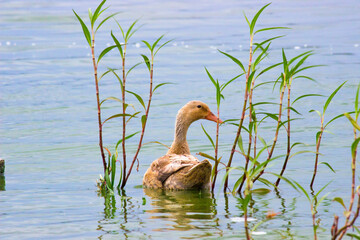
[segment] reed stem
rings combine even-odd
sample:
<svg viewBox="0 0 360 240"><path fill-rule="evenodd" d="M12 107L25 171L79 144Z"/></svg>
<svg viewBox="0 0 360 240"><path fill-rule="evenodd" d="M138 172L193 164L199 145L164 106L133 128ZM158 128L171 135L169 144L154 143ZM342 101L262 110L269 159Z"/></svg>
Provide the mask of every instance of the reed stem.
<svg viewBox="0 0 360 240"><path fill-rule="evenodd" d="M226 176L225 178L223 191L225 192L228 187L228 180L229 176L228 172L230 167L231 167L232 161L235 151L237 143L238 142L245 116L246 109L248 98L249 93L248 88L248 84L251 67L253 54L252 50L253 42L253 35L250 35L250 40L249 59L248 70L246 74L246 81L245 86L246 84L245 90L243 107L241 117L239 124L239 125L234 141L231 151L230 155L226 169Z"/></svg>
<svg viewBox="0 0 360 240"><path fill-rule="evenodd" d="M94 72L95 84L96 90L97 108L98 116L99 136L99 145L102 159L103 163L104 173L104 175L107 167L104 151L103 147L102 130L103 125L101 119L101 112L100 103L99 90L98 81L97 66L98 68L95 58L95 36L93 28L91 28L92 41L91 48L92 57Z"/></svg>

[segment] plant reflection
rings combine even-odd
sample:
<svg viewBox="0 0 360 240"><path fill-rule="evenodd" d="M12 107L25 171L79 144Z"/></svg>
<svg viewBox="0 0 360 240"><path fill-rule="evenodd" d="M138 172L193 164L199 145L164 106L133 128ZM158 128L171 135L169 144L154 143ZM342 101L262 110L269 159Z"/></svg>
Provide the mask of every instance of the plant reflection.
<svg viewBox="0 0 360 240"><path fill-rule="evenodd" d="M174 223L167 224L169 227L153 229L153 231L165 231L169 230L186 231L192 229L212 229L217 228L218 224L216 205L216 202L210 192L206 191L167 191L156 189L144 189L144 193L151 199L150 205L153 207L145 212L150 215L150 219L157 219L168 220Z"/></svg>

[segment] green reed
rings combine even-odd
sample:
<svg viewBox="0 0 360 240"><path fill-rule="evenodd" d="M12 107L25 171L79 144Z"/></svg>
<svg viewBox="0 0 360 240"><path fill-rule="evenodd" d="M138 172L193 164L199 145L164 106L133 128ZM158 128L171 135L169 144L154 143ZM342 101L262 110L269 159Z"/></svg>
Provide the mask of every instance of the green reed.
<svg viewBox="0 0 360 240"><path fill-rule="evenodd" d="M360 137L358 137L358 131L360 131L360 126L358 123L360 113L359 100L360 85L359 83L356 93L354 104L354 112L343 114L348 118L353 128L354 141L351 146L351 157L352 155L351 165L352 174L351 181L351 195L350 200L349 207L347 208L342 198L338 197L334 198L333 200L341 204L344 208L345 224L341 227L338 226L339 222L339 218L336 214L334 217L334 222L331 230L332 240L340 239L344 236L349 228L354 228L357 232L357 234L350 233L346 234L357 239L360 239L360 231L358 227L354 226L355 222L359 215L360 209L360 184L355 190L356 182L356 171L357 149L358 145L360 141ZM355 198L356 193L358 200L356 209L354 214L352 215L353 211ZM354 113L354 118L350 115Z"/></svg>
<svg viewBox="0 0 360 240"><path fill-rule="evenodd" d="M104 178L100 178L99 186L102 192L108 191L113 192L115 184L116 168L116 162L120 164L120 176L117 188L124 189L136 161L138 161L138 157L141 148L151 104L153 94L156 89L168 83L161 83L153 87L154 58L160 49L171 41L160 44L160 42L164 36L159 37L151 46L147 41L141 41L150 49L150 58L143 54L141 55L149 72L149 96L146 106L142 96L133 91L128 90L127 83L127 79L130 72L143 62L138 63L127 69L127 57L127 48L130 39L140 27L136 27L138 20L134 21L127 30L123 28L119 22L115 20L121 34L123 43L121 44L115 33L111 31L110 36L115 44L102 50L100 54L96 57L95 50L95 35L101 26L110 19L113 19L118 13L112 14L104 18L95 29L96 20L109 8L102 8L106 0L103 0L96 9L93 14L89 8L89 12L91 35L88 28L84 22L74 10L74 12L81 25L85 38L91 49L94 72L98 114L99 142L100 149L104 170ZM122 122L122 131L121 138L116 144L113 155L108 148L104 147L103 140L103 128L105 123L110 120L116 118L121 118ZM119 83L121 91L121 98L110 96L100 101L100 96L99 81L111 72L115 78ZM113 49L117 49L121 59L120 74L116 73L118 69L109 68L98 78L98 66L102 58ZM121 113L115 114L102 121L102 104L109 100L121 103L122 109ZM133 137L140 133L137 149L130 163L129 169L127 171L128 159L127 161L126 140ZM141 130L131 134L127 134L126 130L130 121L138 117L142 113L141 119ZM127 94L131 94L137 99L139 104L143 107L143 111L137 111L133 104L127 102ZM120 145L121 147L122 161L118 160L119 150ZM108 162L106 159L104 149L108 154ZM134 109L133 114L129 109L129 105Z"/></svg>

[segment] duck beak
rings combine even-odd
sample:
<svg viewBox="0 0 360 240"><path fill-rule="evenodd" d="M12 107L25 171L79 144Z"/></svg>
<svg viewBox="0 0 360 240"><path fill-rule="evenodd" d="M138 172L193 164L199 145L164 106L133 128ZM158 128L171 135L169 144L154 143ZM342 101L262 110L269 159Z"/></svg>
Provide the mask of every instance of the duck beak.
<svg viewBox="0 0 360 240"><path fill-rule="evenodd" d="M212 112L208 112L210 113L205 117L205 119L216 122L219 121L219 123L223 123L223 121L222 120L217 118Z"/></svg>

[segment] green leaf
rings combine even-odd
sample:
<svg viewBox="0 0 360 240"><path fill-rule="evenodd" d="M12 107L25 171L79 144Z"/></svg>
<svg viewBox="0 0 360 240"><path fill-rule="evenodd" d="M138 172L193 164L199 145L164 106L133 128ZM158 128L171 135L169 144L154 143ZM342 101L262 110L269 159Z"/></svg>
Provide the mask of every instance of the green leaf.
<svg viewBox="0 0 360 240"><path fill-rule="evenodd" d="M320 112L321 111L315 110L313 110L313 109L308 112L316 112L321 119L322 115Z"/></svg>
<svg viewBox="0 0 360 240"><path fill-rule="evenodd" d="M210 136L205 129L201 123L201 126L204 132L208 138L212 145L215 151L215 145L212 138Z"/></svg>
<svg viewBox="0 0 360 240"><path fill-rule="evenodd" d="M111 35L113 39L114 43L115 41L116 47L117 47L122 58L124 57L123 52L123 51L122 47L120 43L115 36L114 36L112 31L111 30Z"/></svg>
<svg viewBox="0 0 360 240"><path fill-rule="evenodd" d="M137 114L141 113L141 111L137 111L139 112L136 112L130 116L128 120L127 119L126 124L133 118L137 116L135 115L139 115Z"/></svg>
<svg viewBox="0 0 360 240"><path fill-rule="evenodd" d="M251 193L256 194L263 195L267 194L271 192L271 190L266 188L259 188L251 190Z"/></svg>
<svg viewBox="0 0 360 240"><path fill-rule="evenodd" d="M295 75L300 72L308 69L317 67L326 66L324 65L310 65L312 66L308 66L300 69L293 73L293 75Z"/></svg>
<svg viewBox="0 0 360 240"><path fill-rule="evenodd" d="M264 9L272 3L270 3L266 5L261 8L255 15L251 22L250 27L250 35L254 34L253 33L254 28L256 24L258 18Z"/></svg>
<svg viewBox="0 0 360 240"><path fill-rule="evenodd" d="M345 113L342 115L345 115L353 126L355 128L360 131L360 127L355 120L351 117L349 113Z"/></svg>
<svg viewBox="0 0 360 240"><path fill-rule="evenodd" d="M235 77L231 79L227 82L221 85L220 91L222 92L225 88L225 87L238 78L243 75L245 74L243 73L239 75L238 75Z"/></svg>
<svg viewBox="0 0 360 240"><path fill-rule="evenodd" d="M150 62L147 56L142 54L140 55L142 56L147 67L150 73L151 69Z"/></svg>
<svg viewBox="0 0 360 240"><path fill-rule="evenodd" d="M164 36L165 35L161 35L153 44L151 47L151 52L153 52L155 48L158 43Z"/></svg>
<svg viewBox="0 0 360 240"><path fill-rule="evenodd" d="M287 78L288 76L288 64L284 49L282 49L283 66L284 73Z"/></svg>
<svg viewBox="0 0 360 240"><path fill-rule="evenodd" d="M244 175L243 175L239 178L238 178L234 185L232 192L236 192L236 191L242 182L244 177Z"/></svg>
<svg viewBox="0 0 360 240"><path fill-rule="evenodd" d="M238 145L241 152L245 155L245 153L243 145L242 137L240 134L238 140Z"/></svg>
<svg viewBox="0 0 360 240"><path fill-rule="evenodd" d="M325 110L326 112L328 106L332 100L333 98L340 89L346 82L346 81L343 83L336 89L335 90L329 97L326 102L323 109L323 113L325 113Z"/></svg>
<svg viewBox="0 0 360 240"><path fill-rule="evenodd" d="M147 120L147 116L145 115L144 114L141 118L142 128L144 128Z"/></svg>
<svg viewBox="0 0 360 240"><path fill-rule="evenodd" d="M131 91L126 90L126 92L127 92L135 96L141 105L143 106L144 110L146 110L146 108L143 100L141 96Z"/></svg>
<svg viewBox="0 0 360 240"><path fill-rule="evenodd" d="M264 42L258 43L254 43L254 44L256 47L253 51L254 54L257 50L257 49L262 48L262 45L273 40L286 36L284 35L280 35L282 36L278 36L271 38L268 39L263 41Z"/></svg>
<svg viewBox="0 0 360 240"><path fill-rule="evenodd" d="M122 90L123 88L123 84L121 79L117 73L116 74L115 69L109 69L109 71L113 73L115 75L119 82L121 87Z"/></svg>
<svg viewBox="0 0 360 240"><path fill-rule="evenodd" d="M90 47L91 47L91 38L90 33L87 27L83 21L77 14L77 13L73 10L74 13L78 19L82 27L83 32L86 39Z"/></svg>
<svg viewBox="0 0 360 240"><path fill-rule="evenodd" d="M161 83L155 86L154 90L153 88L153 93L154 93L156 89L164 85L170 84L174 84L170 82L164 82L166 83Z"/></svg>
<svg viewBox="0 0 360 240"><path fill-rule="evenodd" d="M113 115L105 120L102 124L104 125L104 123L111 119L120 117L124 117L125 116L126 117L127 116L131 117L133 115L129 114L116 114L114 115Z"/></svg>
<svg viewBox="0 0 360 240"><path fill-rule="evenodd" d="M352 158L355 159L356 155L356 151L360 140L360 136L359 138L355 139L351 146L351 148Z"/></svg>
<svg viewBox="0 0 360 240"><path fill-rule="evenodd" d="M301 75L301 76L292 77L294 78L292 79L297 79L302 78L307 79L314 82L318 82L316 80L310 77Z"/></svg>
<svg viewBox="0 0 360 240"><path fill-rule="evenodd" d="M274 68L282 64L282 62L280 63L278 63L270 66L260 72L257 77L270 70L273 68ZM268 83L270 82L266 82L264 83ZM269 81L272 82L274 81ZM262 84L264 84L263 82Z"/></svg>
<svg viewBox="0 0 360 240"><path fill-rule="evenodd" d="M109 177L108 169L106 169L105 172L104 178L106 182L107 187L112 190L113 190L111 186L111 181Z"/></svg>
<svg viewBox="0 0 360 240"><path fill-rule="evenodd" d="M346 211L347 209L342 198L340 197L336 197L332 200L338 202L339 203L343 206Z"/></svg>
<svg viewBox="0 0 360 240"><path fill-rule="evenodd" d="M143 40L142 39L143 44L144 42L145 44L149 49L152 53L152 47L151 46L147 41Z"/></svg>
<svg viewBox="0 0 360 240"><path fill-rule="evenodd" d="M154 56L156 56L157 52L163 47L172 41L174 40L172 39L167 41L166 42L159 46L157 50L155 51Z"/></svg>
<svg viewBox="0 0 360 240"><path fill-rule="evenodd" d="M303 115L302 114L292 107L287 107L287 109L289 109L299 115Z"/></svg>
<svg viewBox="0 0 360 240"><path fill-rule="evenodd" d="M135 68L141 64L143 63L141 62L139 63L138 63L134 65L127 71L126 76L127 77L130 72Z"/></svg>
<svg viewBox="0 0 360 240"><path fill-rule="evenodd" d="M110 51L114 48L118 46L114 45L109 47L108 47L104 49L101 53L98 58L97 63L98 64L102 58L104 56Z"/></svg>
<svg viewBox="0 0 360 240"><path fill-rule="evenodd" d="M320 94L304 94L306 95L302 95L297 98L293 101L291 105L292 105L299 100L306 97L315 96L324 96Z"/></svg>
<svg viewBox="0 0 360 240"><path fill-rule="evenodd" d="M117 101L122 103L123 101L118 98L114 97L109 97L101 101L99 105L101 106L104 102L108 100L112 100Z"/></svg>
<svg viewBox="0 0 360 240"><path fill-rule="evenodd" d="M326 162L321 162L317 164L320 164L318 165L322 164L326 165L333 173L336 173L336 171L332 168L330 164Z"/></svg>
<svg viewBox="0 0 360 240"><path fill-rule="evenodd" d="M126 140L134 136L139 133L141 132L139 131L137 132L136 132L132 134L125 137L125 141ZM120 139L117 143L115 147L116 152L117 152L118 146L122 143L123 139Z"/></svg>
<svg viewBox="0 0 360 240"><path fill-rule="evenodd" d="M111 187L113 190L115 178L116 172L116 159L115 155L113 155L111 161Z"/></svg>
<svg viewBox="0 0 360 240"><path fill-rule="evenodd" d="M243 65L240 60L239 60L227 53L223 52L220 50L218 50L218 51L228 57L233 61L239 66L240 66L244 73L246 73L246 71Z"/></svg>
<svg viewBox="0 0 360 240"><path fill-rule="evenodd" d="M359 106L359 97L360 87L360 83L359 83L356 94L355 103L355 113L356 117L355 118L357 118L357 115L358 117L360 111Z"/></svg>
<svg viewBox="0 0 360 240"><path fill-rule="evenodd" d="M91 25L93 27L95 22L100 14L99 13L101 9L101 8L106 1L107 0L103 0L99 5L95 11L92 18Z"/></svg>
<svg viewBox="0 0 360 240"><path fill-rule="evenodd" d="M200 152L197 154L203 157L207 158L216 162L216 159L213 157L205 153L201 152Z"/></svg>
<svg viewBox="0 0 360 240"><path fill-rule="evenodd" d="M271 42L266 46L266 47L262 49L262 51L258 56L254 62L253 65L255 69L257 65L265 58L263 58L264 54L266 58L267 55L267 52L270 46Z"/></svg>
<svg viewBox="0 0 360 240"><path fill-rule="evenodd" d="M293 179L294 184L302 191L307 198L310 203L311 201L310 196L309 195L306 191L299 183L294 180Z"/></svg>
<svg viewBox="0 0 360 240"><path fill-rule="evenodd" d="M210 73L207 69L205 66L205 68L206 72L209 78L215 87L216 87L217 83L216 85L216 82Z"/></svg>
<svg viewBox="0 0 360 240"><path fill-rule="evenodd" d="M346 235L356 239L360 240L360 236L353 233L347 233Z"/></svg>
<svg viewBox="0 0 360 240"><path fill-rule="evenodd" d="M88 10L90 22L92 21L93 14L92 13L90 7Z"/></svg>
<svg viewBox="0 0 360 240"><path fill-rule="evenodd" d="M125 36L124 40L128 41L131 36L132 36L131 31L136 24L139 20L140 19L138 19L134 21L129 28ZM135 31L137 31L136 29Z"/></svg>
<svg viewBox="0 0 360 240"><path fill-rule="evenodd" d="M120 13L121 12L117 12L115 13L110 15L101 21L97 28L96 27L95 34L101 26L109 19Z"/></svg>
<svg viewBox="0 0 360 240"><path fill-rule="evenodd" d="M269 28L265 28L257 30L254 34L255 35L257 33L264 31L274 30L281 29L292 29L288 27L271 27Z"/></svg>

